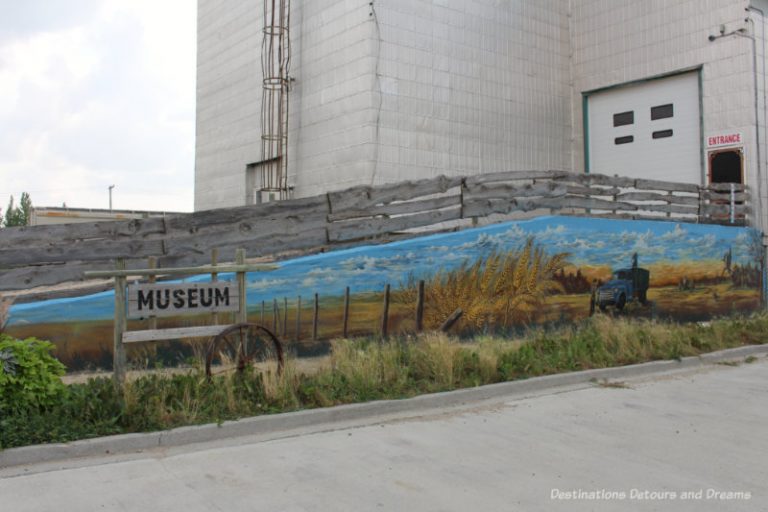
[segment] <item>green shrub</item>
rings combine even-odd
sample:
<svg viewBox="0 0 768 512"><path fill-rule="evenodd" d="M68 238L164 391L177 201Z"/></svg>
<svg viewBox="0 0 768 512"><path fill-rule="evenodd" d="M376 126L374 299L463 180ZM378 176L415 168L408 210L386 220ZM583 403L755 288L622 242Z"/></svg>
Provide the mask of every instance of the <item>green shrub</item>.
<svg viewBox="0 0 768 512"><path fill-rule="evenodd" d="M66 368L50 354L54 346L48 342L32 338L21 340L0 334L0 414L7 414L44 409L57 403L65 392L65 388L60 379Z"/></svg>

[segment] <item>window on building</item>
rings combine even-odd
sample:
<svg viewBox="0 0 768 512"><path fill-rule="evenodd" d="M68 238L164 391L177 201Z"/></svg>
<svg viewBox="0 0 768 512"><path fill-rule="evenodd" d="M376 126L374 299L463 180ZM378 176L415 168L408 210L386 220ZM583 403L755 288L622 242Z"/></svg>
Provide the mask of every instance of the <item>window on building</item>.
<svg viewBox="0 0 768 512"><path fill-rule="evenodd" d="M674 108L673 104L666 104L664 105L656 106L651 108L651 120L656 120L670 118L674 117Z"/></svg>
<svg viewBox="0 0 768 512"><path fill-rule="evenodd" d="M668 138L673 136L673 130L671 129L667 129L669 130L665 130L653 132L652 137L654 139Z"/></svg>
<svg viewBox="0 0 768 512"><path fill-rule="evenodd" d="M626 112L618 113L613 115L613 126L616 127L634 124L634 111L628 111Z"/></svg>
<svg viewBox="0 0 768 512"><path fill-rule="evenodd" d="M635 140L633 136L625 136L621 137L615 138L615 144L618 145L626 144L631 143Z"/></svg>

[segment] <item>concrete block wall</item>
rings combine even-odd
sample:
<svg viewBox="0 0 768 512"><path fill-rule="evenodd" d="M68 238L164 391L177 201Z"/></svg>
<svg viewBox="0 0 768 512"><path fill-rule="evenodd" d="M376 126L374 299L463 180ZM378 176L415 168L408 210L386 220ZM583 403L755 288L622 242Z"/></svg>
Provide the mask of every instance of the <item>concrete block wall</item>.
<svg viewBox="0 0 768 512"><path fill-rule="evenodd" d="M372 183L379 183L446 174L462 175L507 170L570 168L570 103L569 42L567 2L560 0L480 0L469 2L462 0L374 0L377 45L375 49L377 74L376 95L379 123L375 173Z"/></svg>
<svg viewBox="0 0 768 512"><path fill-rule="evenodd" d="M375 152L373 146L375 118L372 99L374 80L370 6L367 0L315 0L304 2L293 0L291 8L291 25L292 58L290 74L295 80L290 91L288 154L289 182L298 197L369 182ZM244 205L246 200L246 166L261 160L261 124L262 74L260 66L263 19L262 3L249 0L198 0L198 51L196 161L195 167L195 210Z"/></svg>
<svg viewBox="0 0 768 512"><path fill-rule="evenodd" d="M369 0L311 0L300 2L292 0L292 10L300 9L299 14L293 18L297 27L292 34L294 62L291 73L296 79L291 95L291 109L289 139L289 182L295 186L295 197L309 196L369 182L373 166L375 124L376 120L373 104L374 80L374 60L373 25Z"/></svg>
<svg viewBox="0 0 768 512"><path fill-rule="evenodd" d="M246 163L259 160L260 135L261 74L259 56L261 40L262 9L254 9L252 3L233 0L199 0L198 5L197 103L195 173L195 210L245 204L244 172Z"/></svg>

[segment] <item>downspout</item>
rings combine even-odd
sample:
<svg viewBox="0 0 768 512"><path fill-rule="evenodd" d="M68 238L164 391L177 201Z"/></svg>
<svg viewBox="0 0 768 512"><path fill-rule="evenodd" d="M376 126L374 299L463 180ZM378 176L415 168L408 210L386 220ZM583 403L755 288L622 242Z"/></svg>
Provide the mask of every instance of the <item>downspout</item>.
<svg viewBox="0 0 768 512"><path fill-rule="evenodd" d="M748 21L752 23L753 31L752 39L753 49L753 65L755 96L755 114L756 130L758 167L757 179L759 196L758 201L761 211L760 220L758 227L764 230L764 218L766 213L763 209L763 196L762 191L763 187L762 183L764 178L768 172L761 161L759 115L758 89L757 91L758 79L756 44L756 24L753 18L749 16ZM765 22L765 14L763 10L753 6L748 6L747 11L759 13L761 17L762 27L761 31L763 46L763 58L766 59ZM768 127L768 120L766 120L766 108L768 108L766 87L765 62L763 65L763 111L764 125ZM766 134L765 146L768 147L768 134Z"/></svg>
<svg viewBox="0 0 768 512"><path fill-rule="evenodd" d="M753 49L753 62L755 97L755 111L756 133L758 163L757 167L758 199L758 204L760 208L760 218L758 226L760 228L763 251L761 264L762 268L762 272L761 301L764 308L768 308L768 301L765 300L768 295L768 251L766 247L766 238L764 232L764 223L765 213L763 209L763 197L762 193L763 171L768 175L768 169L764 169L760 157L760 142L759 111L757 84L757 63L755 22L751 16L747 19L752 23L753 31L752 39ZM764 10L750 5L746 11L759 13L761 17L761 32L763 47L763 109L764 125L768 127L768 120L766 117L766 110L768 110L766 83L765 61L766 57L765 18ZM766 134L766 146L768 149L768 134Z"/></svg>

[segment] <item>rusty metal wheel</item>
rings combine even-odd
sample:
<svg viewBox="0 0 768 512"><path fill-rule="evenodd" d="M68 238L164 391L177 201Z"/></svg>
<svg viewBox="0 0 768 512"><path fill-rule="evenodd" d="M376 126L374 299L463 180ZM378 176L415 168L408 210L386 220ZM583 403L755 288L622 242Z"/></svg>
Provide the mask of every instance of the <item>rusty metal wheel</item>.
<svg viewBox="0 0 768 512"><path fill-rule="evenodd" d="M209 346L205 367L206 375L209 379L214 373L220 373L232 370L243 371L249 366L265 369L272 364L276 364L278 374L282 372L284 361L284 357L282 345L277 337L268 329L257 324L249 323L241 323L229 327L213 338Z"/></svg>

